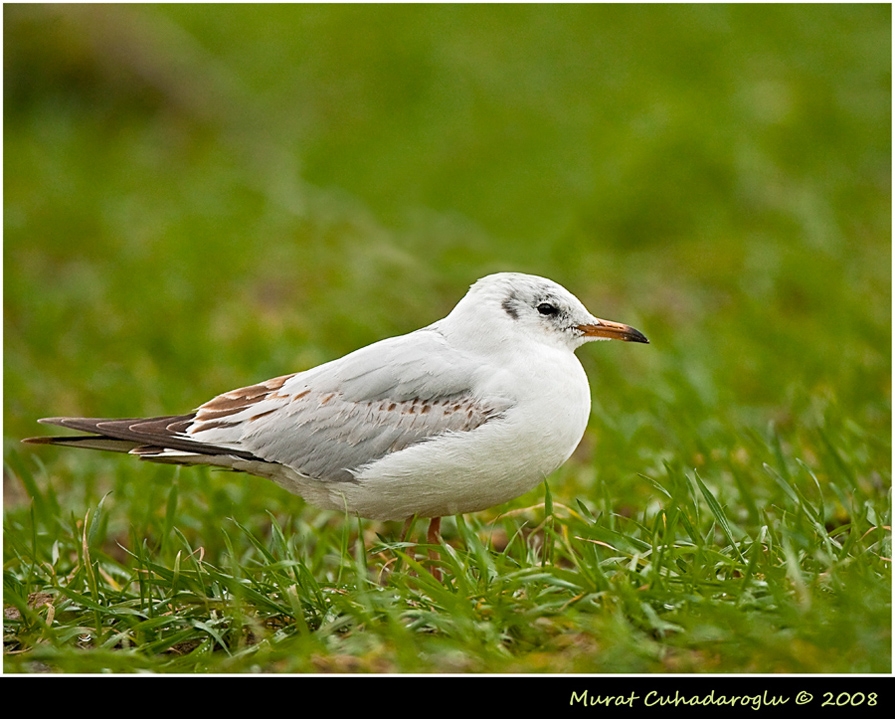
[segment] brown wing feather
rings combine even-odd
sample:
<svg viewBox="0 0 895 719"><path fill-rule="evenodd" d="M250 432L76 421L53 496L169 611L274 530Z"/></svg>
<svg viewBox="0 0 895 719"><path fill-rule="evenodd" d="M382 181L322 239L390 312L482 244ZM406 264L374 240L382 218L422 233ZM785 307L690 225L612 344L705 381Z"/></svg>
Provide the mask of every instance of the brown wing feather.
<svg viewBox="0 0 895 719"><path fill-rule="evenodd" d="M112 419L63 417L40 419L41 423L54 425L89 433L72 437L39 437L22 440L27 443L67 445L95 449L110 449L114 451L128 451L143 446L175 449L209 455L231 455L251 460L264 461L249 452L214 446L186 438L182 433L196 416L193 414L148 418Z"/></svg>

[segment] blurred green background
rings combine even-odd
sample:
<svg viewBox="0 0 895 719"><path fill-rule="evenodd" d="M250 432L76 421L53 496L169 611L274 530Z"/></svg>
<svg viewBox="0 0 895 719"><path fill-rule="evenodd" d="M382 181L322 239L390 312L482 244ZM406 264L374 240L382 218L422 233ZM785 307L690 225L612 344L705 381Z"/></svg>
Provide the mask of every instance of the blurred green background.
<svg viewBox="0 0 895 719"><path fill-rule="evenodd" d="M888 405L890 348L890 9L885 6L33 6L5 6L5 427L13 437L32 432L34 418L48 413L127 414L180 411L227 387L308 366L384 336L416 328L445 314L475 278L495 270L523 270L555 278L580 296L595 313L637 325L653 340L653 348L601 347L581 352L599 395L601 371L656 392L668 367L680 368L702 400L722 413L732 404L788 415L810 396L849 403L854 420L884 429Z"/></svg>
<svg viewBox="0 0 895 719"><path fill-rule="evenodd" d="M759 521L754 499L741 500L734 470L761 461L750 437L779 431L785 452L812 464L823 447L841 442L862 493L884 498L890 484L891 410L891 10L888 5L290 6L5 5L4 12L4 427L6 452L34 465L38 455L63 503L82 510L125 472L133 484L157 471L117 457L20 448L18 439L42 432L34 420L54 415L135 416L182 412L225 390L312 366L389 335L410 331L444 315L475 279L492 271L517 270L548 276L576 293L596 315L632 324L651 338L650 347L607 343L578 352L593 384L594 416L582 447L551 487L557 501L605 501L620 512L655 501L641 475L661 473L664 464L700 469L732 512ZM304 510L300 501L253 477L211 475L208 503L227 515ZM28 501L19 481L4 481L7 508ZM148 499L149 511L164 512L164 494ZM759 498L772 492L750 477Z"/></svg>

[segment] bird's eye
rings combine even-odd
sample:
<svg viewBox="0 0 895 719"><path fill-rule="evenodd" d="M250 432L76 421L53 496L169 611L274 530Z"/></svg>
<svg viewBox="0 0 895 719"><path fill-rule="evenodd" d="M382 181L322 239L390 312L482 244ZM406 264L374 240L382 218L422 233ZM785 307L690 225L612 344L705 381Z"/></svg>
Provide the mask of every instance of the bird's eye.
<svg viewBox="0 0 895 719"><path fill-rule="evenodd" d="M555 305L546 302L538 305L537 309L540 314L548 316L552 316L558 314L559 310Z"/></svg>

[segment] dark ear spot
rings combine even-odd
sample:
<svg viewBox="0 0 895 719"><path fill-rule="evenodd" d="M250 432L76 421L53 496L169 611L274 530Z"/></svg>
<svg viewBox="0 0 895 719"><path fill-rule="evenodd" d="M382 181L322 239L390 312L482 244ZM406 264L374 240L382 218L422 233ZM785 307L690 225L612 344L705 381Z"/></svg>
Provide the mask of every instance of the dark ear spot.
<svg viewBox="0 0 895 719"><path fill-rule="evenodd" d="M514 320L518 320L519 316L519 313L516 307L517 302L514 294L502 301L502 307L509 316Z"/></svg>

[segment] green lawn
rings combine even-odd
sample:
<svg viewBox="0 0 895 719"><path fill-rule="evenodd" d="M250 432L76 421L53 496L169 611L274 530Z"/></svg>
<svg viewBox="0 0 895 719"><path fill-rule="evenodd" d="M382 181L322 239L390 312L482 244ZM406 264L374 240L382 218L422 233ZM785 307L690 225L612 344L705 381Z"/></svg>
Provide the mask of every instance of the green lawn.
<svg viewBox="0 0 895 719"><path fill-rule="evenodd" d="M686 6L5 6L4 11L4 671L9 672L582 672L847 673L891 671L891 10L887 5ZM476 278L498 270L526 271L559 280L596 314L642 329L652 344L600 343L578 351L592 384L593 412L586 437L570 461L531 494L485 512L445 520L438 555L447 579L439 584L425 569L426 548L400 543L400 527L320 511L264 480L239 474L151 465L123 456L20 445L46 415L137 416L184 412L222 391L319 364L377 339L415 329L443 316Z"/></svg>

